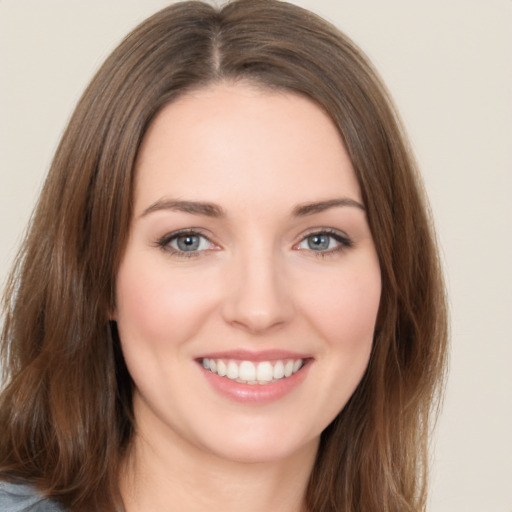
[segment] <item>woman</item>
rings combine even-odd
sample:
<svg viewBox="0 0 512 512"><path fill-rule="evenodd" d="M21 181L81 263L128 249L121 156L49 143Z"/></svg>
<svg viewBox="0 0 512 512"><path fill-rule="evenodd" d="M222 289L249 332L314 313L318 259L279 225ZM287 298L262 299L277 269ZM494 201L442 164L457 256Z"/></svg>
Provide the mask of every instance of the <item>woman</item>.
<svg viewBox="0 0 512 512"><path fill-rule="evenodd" d="M374 70L354 44L326 22L299 7L272 0L238 0L218 10L202 2L181 2L162 10L133 31L109 57L82 97L60 144L6 294L2 353L8 379L0 401L0 467L4 509L23 510L27 500L51 510L191 510L370 511L423 511L426 498L426 441L445 363L446 327L443 288L433 235L419 181L395 111Z"/></svg>

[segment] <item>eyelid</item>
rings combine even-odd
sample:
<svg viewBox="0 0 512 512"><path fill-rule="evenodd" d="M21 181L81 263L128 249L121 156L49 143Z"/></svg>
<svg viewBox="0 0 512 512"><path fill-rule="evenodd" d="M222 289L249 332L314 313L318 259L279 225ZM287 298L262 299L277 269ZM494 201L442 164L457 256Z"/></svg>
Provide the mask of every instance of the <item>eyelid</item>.
<svg viewBox="0 0 512 512"><path fill-rule="evenodd" d="M184 258L201 256L210 251L220 250L219 245L213 241L211 235L207 234L202 228L184 228L167 233L160 237L155 241L154 245L166 253L175 256ZM353 246L353 242L349 236L343 231L332 228L325 228L320 227L313 228L301 234L299 240L293 244L293 249L310 253L320 257L343 251ZM171 246L171 242L179 237L185 235L190 235L202 237L212 246L207 249L188 251L179 250ZM313 249L299 249L299 245L303 243L307 238L316 235L326 235L337 241L337 246L330 249L316 251Z"/></svg>
<svg viewBox="0 0 512 512"><path fill-rule="evenodd" d="M218 250L219 246L212 240L210 235L206 234L202 228L185 228L167 233L156 240L154 245L166 253L172 256L183 257L187 258L200 256L212 250ZM192 251L183 251L170 246L171 242L181 236L184 236L189 235L198 236L207 240L212 247L207 249Z"/></svg>
<svg viewBox="0 0 512 512"><path fill-rule="evenodd" d="M334 253L340 252L353 246L353 241L345 232L331 228L324 228L321 227L317 228L313 228L302 234L298 242L294 243L293 249L314 253L318 256L325 256ZM303 243L308 237L314 236L315 235L326 235L333 238L338 244L335 248L316 251L312 249L299 249L299 245Z"/></svg>

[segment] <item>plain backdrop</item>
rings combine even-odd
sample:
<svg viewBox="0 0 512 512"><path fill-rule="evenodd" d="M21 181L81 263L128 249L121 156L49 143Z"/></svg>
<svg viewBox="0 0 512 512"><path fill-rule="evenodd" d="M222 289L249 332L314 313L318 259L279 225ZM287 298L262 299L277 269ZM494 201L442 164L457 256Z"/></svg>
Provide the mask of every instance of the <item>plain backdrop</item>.
<svg viewBox="0 0 512 512"><path fill-rule="evenodd" d="M430 512L512 512L512 205L512 0L296 0L300 4L326 17L353 38L373 60L396 100L421 167L437 224L446 273L451 311L451 365L444 408L439 421L432 458L433 466ZM96 69L125 34L148 15L170 3L163 0L0 0L0 280L4 280L58 141L78 97Z"/></svg>

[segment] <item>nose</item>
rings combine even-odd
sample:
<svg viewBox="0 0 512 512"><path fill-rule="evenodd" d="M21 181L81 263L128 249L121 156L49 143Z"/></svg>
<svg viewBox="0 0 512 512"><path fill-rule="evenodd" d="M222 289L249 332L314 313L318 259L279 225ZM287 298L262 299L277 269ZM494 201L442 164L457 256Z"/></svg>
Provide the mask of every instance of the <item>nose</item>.
<svg viewBox="0 0 512 512"><path fill-rule="evenodd" d="M222 307L222 313L225 321L233 326L254 334L262 334L284 326L290 321L294 313L293 301L285 273L276 258L270 255L250 255L245 258L241 258L234 264L226 275L226 294Z"/></svg>

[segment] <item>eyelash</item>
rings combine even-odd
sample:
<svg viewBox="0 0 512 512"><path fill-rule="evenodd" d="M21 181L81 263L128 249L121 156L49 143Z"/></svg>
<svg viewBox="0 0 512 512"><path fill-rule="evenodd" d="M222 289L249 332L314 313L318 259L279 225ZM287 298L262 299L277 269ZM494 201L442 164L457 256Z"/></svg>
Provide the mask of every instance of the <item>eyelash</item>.
<svg viewBox="0 0 512 512"><path fill-rule="evenodd" d="M324 258L338 254L352 247L353 247L353 241L346 235L331 229L319 229L311 232L302 237L299 243L293 247L297 247L301 244L307 241L307 239L315 236L319 237L324 236L334 239L337 244L335 247L326 250L300 249L298 250L306 250L311 253L316 257Z"/></svg>
<svg viewBox="0 0 512 512"><path fill-rule="evenodd" d="M172 256L187 258L196 257L206 251L186 251L177 249L169 245L180 237L184 237L188 236L193 237L198 237L206 241L210 244L214 245L207 236L203 234L200 230L185 229L167 234L157 240L155 245Z"/></svg>
<svg viewBox="0 0 512 512"><path fill-rule="evenodd" d="M324 258L341 252L353 246L352 240L346 235L331 229L322 229L313 231L303 236L299 242L293 246L298 250L311 252L316 257ZM198 257L207 250L195 250L187 251L174 248L170 244L179 238L188 236L193 237L198 237L206 241L210 244L214 245L208 237L199 230L186 229L167 234L157 240L155 245L172 256L184 258ZM334 248L330 248L325 250L303 249L298 249L298 246L307 241L307 239L316 236L318 237L325 236L335 240L337 244Z"/></svg>

